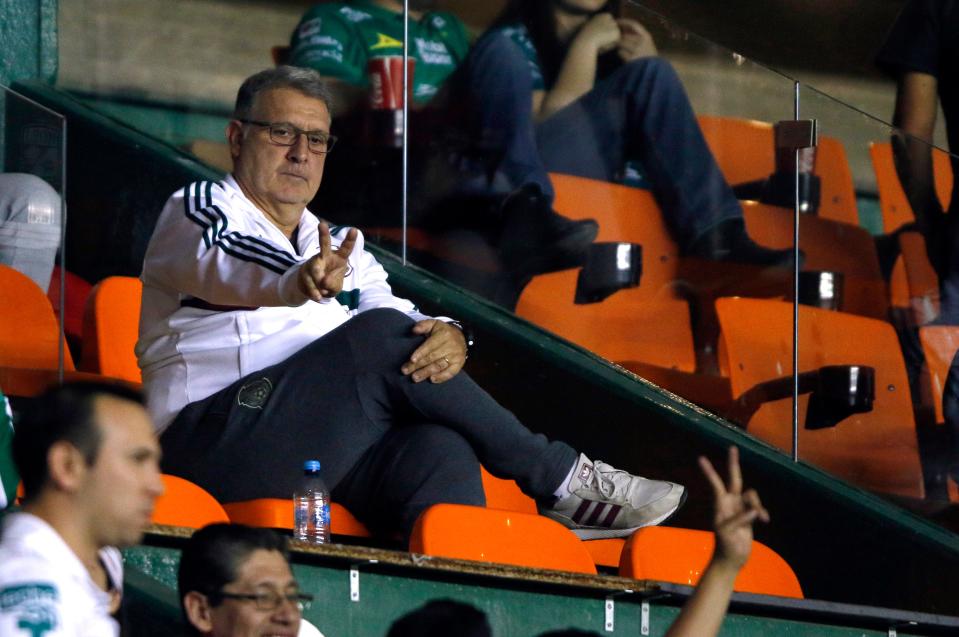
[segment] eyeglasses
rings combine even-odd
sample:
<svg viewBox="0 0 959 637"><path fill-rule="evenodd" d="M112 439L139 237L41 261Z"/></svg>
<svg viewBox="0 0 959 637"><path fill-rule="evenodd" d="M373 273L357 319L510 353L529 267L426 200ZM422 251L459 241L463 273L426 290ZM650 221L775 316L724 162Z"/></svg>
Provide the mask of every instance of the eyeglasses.
<svg viewBox="0 0 959 637"><path fill-rule="evenodd" d="M263 611L273 611L280 607L284 600L295 606L301 611L309 609L314 599L314 595L299 593L301 592L281 594L274 592L265 592L253 594L245 594L231 593L221 591L212 595L212 597L219 597L225 599L232 599L242 601L253 601L257 609Z"/></svg>
<svg viewBox="0 0 959 637"><path fill-rule="evenodd" d="M270 141L283 146L293 146L298 142L300 135L306 135L309 150L315 154L326 154L332 150L337 140L336 136L317 130L309 131L300 129L288 123L282 122L268 122L252 120L238 119L241 123L269 128Z"/></svg>

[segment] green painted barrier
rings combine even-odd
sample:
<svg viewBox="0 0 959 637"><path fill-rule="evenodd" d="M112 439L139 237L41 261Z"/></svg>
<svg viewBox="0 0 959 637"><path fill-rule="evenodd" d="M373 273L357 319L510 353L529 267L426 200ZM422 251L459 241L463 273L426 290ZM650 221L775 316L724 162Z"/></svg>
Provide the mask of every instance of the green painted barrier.
<svg viewBox="0 0 959 637"><path fill-rule="evenodd" d="M573 628L604 635L664 635L691 591L690 587L624 579L429 558L391 551L336 545L293 551L293 570L302 590L315 596L315 601L303 615L329 637L383 637L394 620L430 600L444 598L469 603L485 612L496 637L532 637L546 631ZM761 596L736 594L720 635L725 637L812 636L820 637L887 636L891 626L901 635L944 635L959 630L959 618ZM189 531L169 529L148 537L147 544L124 552L129 584L135 584L135 597L127 606L134 635L179 635L183 629L175 595L178 538Z"/></svg>

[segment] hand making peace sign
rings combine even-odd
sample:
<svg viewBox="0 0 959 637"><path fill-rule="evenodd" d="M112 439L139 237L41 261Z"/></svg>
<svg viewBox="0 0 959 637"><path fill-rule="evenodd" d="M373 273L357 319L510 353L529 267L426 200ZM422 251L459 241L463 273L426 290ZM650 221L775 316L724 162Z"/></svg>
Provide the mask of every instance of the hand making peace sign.
<svg viewBox="0 0 959 637"><path fill-rule="evenodd" d="M331 246L331 235L328 224L321 220L319 227L319 234L320 252L315 255L301 265L298 274L298 286L301 292L310 299L317 302L334 297L342 290L344 278L348 270L348 260L354 247L357 237L357 229L351 228L348 232L346 237L339 247L334 250Z"/></svg>
<svg viewBox="0 0 959 637"><path fill-rule="evenodd" d="M699 465L714 490L714 525L716 540L714 560L740 569L748 559L753 538L752 524L757 519L767 523L771 517L761 503L757 491L750 489L743 492L743 483L739 460L739 451L733 445L729 450L728 460L729 484L725 484L708 459L700 456Z"/></svg>

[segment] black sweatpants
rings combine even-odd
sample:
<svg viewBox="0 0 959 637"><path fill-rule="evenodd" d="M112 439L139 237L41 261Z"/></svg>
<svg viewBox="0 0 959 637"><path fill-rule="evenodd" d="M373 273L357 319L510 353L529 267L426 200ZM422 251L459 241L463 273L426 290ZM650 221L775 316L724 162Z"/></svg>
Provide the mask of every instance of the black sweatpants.
<svg viewBox="0 0 959 637"><path fill-rule="evenodd" d="M210 397L187 405L161 435L164 471L191 480L209 491L222 503L265 497L289 498L301 480L303 461L316 458L322 463L321 475L337 500L373 529L410 531L417 516L430 505L441 502L483 505L485 501L479 471L480 462L494 475L515 479L526 494L536 498L549 498L567 474L578 454L570 446L531 432L463 372L443 384L415 383L399 369L424 338L412 333L413 320L396 310L382 309L362 313L284 361L247 376Z"/></svg>

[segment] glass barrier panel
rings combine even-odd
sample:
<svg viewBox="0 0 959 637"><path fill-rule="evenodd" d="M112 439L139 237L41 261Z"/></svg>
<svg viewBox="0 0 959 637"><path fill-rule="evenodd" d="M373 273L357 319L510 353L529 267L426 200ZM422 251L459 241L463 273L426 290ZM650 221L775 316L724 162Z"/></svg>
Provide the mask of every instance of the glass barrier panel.
<svg viewBox="0 0 959 637"><path fill-rule="evenodd" d="M0 152L0 264L17 271L18 275L5 274L3 286L12 295L4 312L20 324L7 324L4 329L3 348L0 365L19 368L55 370L73 370L78 349L62 347L64 332L71 346L79 345L83 300L69 277L62 237L66 221L64 200L66 169L65 165L66 121L61 115L0 84ZM23 338L24 333L31 333L31 339Z"/></svg>
<svg viewBox="0 0 959 637"><path fill-rule="evenodd" d="M469 25L481 34L435 97L410 120L408 257L412 261L611 361L690 400L744 424L737 399L749 388L732 379L725 351L721 349L717 299L734 296L790 297L793 219L787 209L775 210L765 228L756 220L770 204L740 203L739 198L757 198L776 169L772 123L791 115L795 82L697 36L639 5L625 3L621 23L634 35L619 49L600 55L590 39L570 51L593 47L587 57L595 83L563 77L566 55L551 59L539 50L529 33L538 27L520 14ZM435 38L429 49L460 50L454 38ZM412 17L410 29L427 34L431 16ZM596 29L620 29L612 16L599 16ZM429 70L418 58L412 73L417 74ZM780 339L791 344L791 330L785 328ZM427 91L416 78L413 92ZM789 377L789 365L776 374Z"/></svg>
<svg viewBox="0 0 959 637"><path fill-rule="evenodd" d="M955 455L950 425L944 421L943 398L952 357L959 345L953 335L948 286L951 240L944 211L949 209L953 157L946 151L886 123L894 113L870 114L805 84L800 90L801 118L815 119L820 134L809 173L819 203L800 218L800 247L805 256L800 289L800 370L803 374L798 457L920 513L930 513L959 500L951 470ZM890 109L897 88L888 84ZM916 218L915 209L928 211Z"/></svg>

